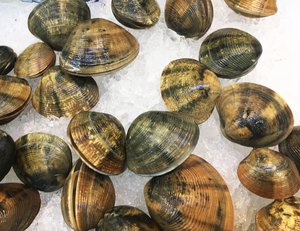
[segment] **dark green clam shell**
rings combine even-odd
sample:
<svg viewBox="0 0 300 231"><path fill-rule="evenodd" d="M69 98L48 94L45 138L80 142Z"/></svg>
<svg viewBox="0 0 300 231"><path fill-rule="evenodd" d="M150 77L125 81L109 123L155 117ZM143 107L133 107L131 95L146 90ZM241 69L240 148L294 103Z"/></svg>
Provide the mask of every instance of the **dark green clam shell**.
<svg viewBox="0 0 300 231"><path fill-rule="evenodd" d="M0 131L0 181L4 178L9 171L14 162L16 151L15 143L11 136L9 135L5 132L1 130Z"/></svg>
<svg viewBox="0 0 300 231"><path fill-rule="evenodd" d="M9 73L14 67L15 61L16 63L17 56L15 52L14 52L12 48L5 46L0 46L0 75L5 75Z"/></svg>

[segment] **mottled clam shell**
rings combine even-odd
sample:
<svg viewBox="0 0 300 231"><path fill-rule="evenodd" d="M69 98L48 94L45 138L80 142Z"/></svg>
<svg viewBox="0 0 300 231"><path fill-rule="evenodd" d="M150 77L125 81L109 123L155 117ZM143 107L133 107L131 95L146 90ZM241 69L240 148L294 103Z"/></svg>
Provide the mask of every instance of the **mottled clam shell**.
<svg viewBox="0 0 300 231"><path fill-rule="evenodd" d="M254 17L264 17L274 15L277 11L277 9L276 0L225 0L226 4L232 9L238 13L245 15L243 16Z"/></svg>
<svg viewBox="0 0 300 231"><path fill-rule="evenodd" d="M31 96L31 88L26 80L15 77L10 76L0 75L0 106L1 104L0 111L0 124L4 124L9 122L17 117L25 108L28 104L30 100Z"/></svg>
<svg viewBox="0 0 300 231"><path fill-rule="evenodd" d="M248 156L239 164L237 172L240 180L243 185L250 191L261 197L272 199L281 199L293 196L300 188L300 177L297 169L295 165L289 158L282 154L276 151L266 148L258 148L252 150Z"/></svg>
<svg viewBox="0 0 300 231"><path fill-rule="evenodd" d="M16 159L13 167L16 174L23 183L41 191L50 192L55 191L62 187L72 167L72 158L71 151L66 143L60 137L45 133L30 133L19 138L16 142Z"/></svg>
<svg viewBox="0 0 300 231"><path fill-rule="evenodd" d="M49 46L44 43L40 42L28 46L20 55L19 55L15 64L14 71L17 77L26 78L34 78L38 77L44 73L47 69L54 65L55 65L56 56L54 52Z"/></svg>
<svg viewBox="0 0 300 231"><path fill-rule="evenodd" d="M35 91L32 98L32 103L35 110L42 115L46 117L71 117L82 111L87 111L94 107L98 103L100 95L98 87L96 81L91 77L79 77L70 75L64 72L59 66L55 66L46 71L41 78L38 83Z"/></svg>
<svg viewBox="0 0 300 231"><path fill-rule="evenodd" d="M125 169L125 131L119 120L113 116L108 114L96 112L81 112L73 117L68 126L68 135L73 146L82 161L94 170L100 173L112 175L116 175L122 173Z"/></svg>
<svg viewBox="0 0 300 231"><path fill-rule="evenodd" d="M256 215L256 226L258 231L295 231L300 230L300 199L297 197L292 197L284 199L277 200L259 210Z"/></svg>
<svg viewBox="0 0 300 231"><path fill-rule="evenodd" d="M149 111L140 115L134 120L129 128L126 139L126 151L128 168L136 174L149 176L162 175L172 170L185 161L194 149L198 141L199 135L199 129L193 118L176 112Z"/></svg>
<svg viewBox="0 0 300 231"><path fill-rule="evenodd" d="M204 35L208 30L212 24L213 16L213 6L210 0L167 0L165 7L165 20L168 28L176 32L177 34L185 36L187 38L191 38L198 39Z"/></svg>
<svg viewBox="0 0 300 231"><path fill-rule="evenodd" d="M0 181L6 176L10 169L15 159L16 151L15 143L11 136L4 131L0 130Z"/></svg>
<svg viewBox="0 0 300 231"><path fill-rule="evenodd" d="M160 231L160 230L156 223L146 214L141 210L137 208L131 206L127 206L123 205L124 206L116 206L111 210L104 214L104 218L100 222L96 230L97 231L151 231Z"/></svg>
<svg viewBox="0 0 300 231"><path fill-rule="evenodd" d="M300 173L300 126L295 126L289 136L278 145L279 149L279 151L283 154L287 155L289 158L293 160L297 167Z"/></svg>
<svg viewBox="0 0 300 231"><path fill-rule="evenodd" d="M77 231L86 231L96 227L99 222L107 211L113 208L115 201L115 191L112 182L108 176L102 175L94 171L89 168L79 160L74 165L67 179L62 192L61 207L64 219L68 226Z"/></svg>
<svg viewBox="0 0 300 231"><path fill-rule="evenodd" d="M60 64L65 71L78 75L91 75L108 73L122 68L130 63L135 59L139 52L139 44L135 37L123 28L108 20L100 18L96 18L79 24L71 34L66 45L62 51L60 58Z"/></svg>
<svg viewBox="0 0 300 231"><path fill-rule="evenodd" d="M12 48L5 46L0 46L0 75L5 75L9 73L14 67L15 61L16 63L17 56L15 52L14 52Z"/></svg>
<svg viewBox="0 0 300 231"><path fill-rule="evenodd" d="M154 0L112 0L111 5L112 11L117 20L124 25L128 27L139 29L150 27L154 25L158 22L160 15L160 9L158 3Z"/></svg>
<svg viewBox="0 0 300 231"><path fill-rule="evenodd" d="M31 33L46 43L50 46L55 50L61 51L67 40L72 30L80 23L91 18L89 6L82 0L46 0L35 7L30 14L28 18L28 27Z"/></svg>
<svg viewBox="0 0 300 231"><path fill-rule="evenodd" d="M7 183L5 184L0 184L0 206L1 210L0 215L0 231L23 231L29 227L35 218L38 213L40 209L41 202L39 192L22 184L16 183Z"/></svg>
<svg viewBox="0 0 300 231"><path fill-rule="evenodd" d="M285 139L289 135L293 128L293 115L287 103L274 91L264 86L253 83L238 83L225 87L222 91L216 106L219 116L221 129L224 136L231 141L245 146L254 147L264 147L276 145Z"/></svg>
<svg viewBox="0 0 300 231"><path fill-rule="evenodd" d="M253 70L257 63L262 53L262 47L259 41L255 37L244 31L238 29L230 28L223 28L212 33L205 39L201 45L199 54L199 58L200 62L204 64L221 78L226 78L231 79L240 77L248 73Z"/></svg>
<svg viewBox="0 0 300 231"><path fill-rule="evenodd" d="M151 216L160 226L165 231L194 231L198 230L213 231L218 230L233 231L233 206L231 196L226 184L221 176L216 169L203 159L192 154L184 163L174 170L164 175L152 178L146 185L144 190L144 194L148 210Z"/></svg>
<svg viewBox="0 0 300 231"><path fill-rule="evenodd" d="M196 60L192 59L179 59L171 62L164 68L161 78L161 85L160 85L162 97L168 110L184 113L192 116L197 124L202 123L208 119L213 110L221 90L221 86L217 76L203 65Z"/></svg>

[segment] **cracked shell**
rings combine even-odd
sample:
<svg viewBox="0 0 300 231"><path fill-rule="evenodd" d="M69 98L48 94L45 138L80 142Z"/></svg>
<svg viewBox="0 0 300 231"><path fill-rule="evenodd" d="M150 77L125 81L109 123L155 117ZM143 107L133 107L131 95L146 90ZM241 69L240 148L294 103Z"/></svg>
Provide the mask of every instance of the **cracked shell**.
<svg viewBox="0 0 300 231"><path fill-rule="evenodd" d="M0 46L0 75L5 75L9 73L14 67L15 63L17 59L17 55L16 54L13 50L12 48L5 46Z"/></svg>

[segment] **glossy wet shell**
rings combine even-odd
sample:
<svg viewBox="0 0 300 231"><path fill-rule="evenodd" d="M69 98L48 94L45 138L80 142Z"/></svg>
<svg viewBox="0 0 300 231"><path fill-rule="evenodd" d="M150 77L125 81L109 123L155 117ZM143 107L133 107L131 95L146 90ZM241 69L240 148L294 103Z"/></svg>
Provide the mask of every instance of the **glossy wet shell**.
<svg viewBox="0 0 300 231"><path fill-rule="evenodd" d="M286 102L274 91L264 86L252 83L238 83L225 87L222 91L216 106L219 114L221 130L224 136L233 142L246 146L255 147L264 147L276 145L285 139L290 133L292 131L294 122L292 113Z"/></svg>
<svg viewBox="0 0 300 231"><path fill-rule="evenodd" d="M144 190L144 194L148 210L152 218L161 226L164 231L187 231L204 230L209 231L218 230L222 230L226 231L233 230L233 206L230 194L226 184L219 173L207 162L203 159L192 154L184 163L174 170L162 176L152 178L146 185Z"/></svg>
<svg viewBox="0 0 300 231"><path fill-rule="evenodd" d="M54 52L49 46L44 43L39 42L31 45L26 48L19 56L15 64L14 71L17 77L26 78L33 78L38 77L51 66L55 65L56 56Z"/></svg>
<svg viewBox="0 0 300 231"><path fill-rule="evenodd" d="M12 48L5 46L0 46L0 75L5 75L9 73L14 67L15 61L16 63L17 56L15 52L14 52Z"/></svg>
<svg viewBox="0 0 300 231"><path fill-rule="evenodd" d="M42 115L46 117L71 117L78 113L82 111L87 111L94 107L98 103L99 99L99 90L97 85L95 81L92 77L81 77L73 76L63 72L60 67L56 66L51 68L43 74L42 78L38 82L37 86L32 98L32 103L35 110Z"/></svg>
<svg viewBox="0 0 300 231"><path fill-rule="evenodd" d="M80 23L91 18L89 6L82 0L46 0L35 7L30 14L28 18L28 27L31 33L46 43L50 46L55 50L61 51L67 40L72 30Z"/></svg>
<svg viewBox="0 0 300 231"><path fill-rule="evenodd" d="M31 88L26 80L15 77L10 76L0 75L0 106L1 104L0 113L0 124L4 124L9 122L15 118L24 110L28 103L31 97Z"/></svg>
<svg viewBox="0 0 300 231"><path fill-rule="evenodd" d="M168 28L176 32L177 34L185 36L187 38L193 38L198 39L204 35L210 27L212 23L213 17L213 6L210 0L167 0L165 7L165 20Z"/></svg>
<svg viewBox="0 0 300 231"><path fill-rule="evenodd" d="M212 33L205 39L201 45L199 54L199 58L200 62L204 64L221 78L226 78L231 79L240 77L250 72L256 65L262 53L262 47L259 41L254 37L247 32L232 28L225 28L216 31Z"/></svg>
<svg viewBox="0 0 300 231"><path fill-rule="evenodd" d="M9 171L14 161L16 153L16 150L15 143L11 136L4 131L0 130L0 181L4 178Z"/></svg>
<svg viewBox="0 0 300 231"><path fill-rule="evenodd" d="M41 191L50 192L55 191L62 187L72 167L72 159L71 152L67 144L59 137L45 133L31 133L19 138L16 142L17 153L15 163L13 167L16 174L21 181L26 184Z"/></svg>
<svg viewBox="0 0 300 231"><path fill-rule="evenodd" d="M160 230L154 221L146 214L141 210L137 208L130 206L116 206L111 210L104 214L104 218L100 222L96 230L97 231L152 231L158 231Z"/></svg>
<svg viewBox="0 0 300 231"><path fill-rule="evenodd" d="M264 17L274 15L277 11L277 9L276 0L225 0L228 6L238 13L251 17Z"/></svg>
<svg viewBox="0 0 300 231"><path fill-rule="evenodd" d="M29 227L35 218L39 211L41 203L40 196L37 191L22 184L14 183L8 183L4 184L0 184L0 206L1 210L0 215L0 230L5 231L23 231Z"/></svg>
<svg viewBox="0 0 300 231"><path fill-rule="evenodd" d="M99 222L107 211L113 208L115 201L115 191L112 182L108 176L102 175L94 171L89 168L79 160L78 160L73 167L67 179L62 192L61 207L63 216L66 223L73 229L79 231L86 231L96 227Z"/></svg>
<svg viewBox="0 0 300 231"><path fill-rule="evenodd" d="M119 120L113 116L108 114L96 112L81 112L72 118L68 127L68 135L73 146L79 156L85 164L99 173L115 175L122 173L125 169L125 131Z"/></svg>
<svg viewBox="0 0 300 231"><path fill-rule="evenodd" d="M142 114L135 119L129 128L126 139L126 151L128 168L136 174L152 176L164 174L172 170L182 163L191 153L194 149L198 141L199 135L199 129L192 117L189 117L179 113L158 111L150 111Z"/></svg>
<svg viewBox="0 0 300 231"><path fill-rule="evenodd" d="M279 200L275 200L275 201L259 210L256 215L256 226L258 231L293 231L300 230L300 200L297 196L285 199Z"/></svg>
<svg viewBox="0 0 300 231"><path fill-rule="evenodd" d="M161 85L160 85L162 97L169 111L175 111L187 114L193 117L198 125L208 119L213 110L221 90L221 86L217 76L196 60L190 59L179 59L171 62L164 69L161 78Z"/></svg>
<svg viewBox="0 0 300 231"><path fill-rule="evenodd" d="M62 51L60 58L60 66L68 72L78 75L85 75L102 74L114 71L122 68L130 63L135 59L139 52L139 45L135 37L123 28L108 20L99 18L97 19L93 19L79 24L71 34L67 42L67 44Z"/></svg>
<svg viewBox="0 0 300 231"><path fill-rule="evenodd" d="M133 28L140 29L150 27L154 25L158 22L160 15L160 9L158 3L154 0L112 0L111 6L113 14L119 22L126 26Z"/></svg>
<svg viewBox="0 0 300 231"><path fill-rule="evenodd" d="M250 191L261 197L272 199L281 199L293 196L300 188L300 180L298 171L295 165L289 158L282 154L273 150L265 148L260 148L256 149L253 149L247 157L239 164L237 173L240 180L243 185Z"/></svg>

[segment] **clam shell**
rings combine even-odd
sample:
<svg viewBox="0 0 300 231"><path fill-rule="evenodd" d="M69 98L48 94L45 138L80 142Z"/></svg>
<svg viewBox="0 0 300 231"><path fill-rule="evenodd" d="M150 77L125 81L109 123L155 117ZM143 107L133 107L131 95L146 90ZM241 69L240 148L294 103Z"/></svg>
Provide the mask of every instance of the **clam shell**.
<svg viewBox="0 0 300 231"><path fill-rule="evenodd" d="M26 80L15 77L10 76L0 75L0 106L1 104L0 113L0 124L4 124L9 122L17 117L25 108L28 104L31 97L31 88Z"/></svg>
<svg viewBox="0 0 300 231"><path fill-rule="evenodd" d="M0 231L23 231L29 227L35 218L39 211L41 203L40 196L37 190L29 188L22 184L14 183L8 183L4 184L0 184L0 206L1 210L0 215Z"/></svg>
<svg viewBox="0 0 300 231"><path fill-rule="evenodd" d="M204 231L222 230L226 231L233 230L233 206L231 196L226 184L219 173L207 162L203 159L192 154L184 163L174 170L162 176L154 177L147 183L144 190L144 194L148 210L152 218L161 226L164 231L185 231L206 230Z"/></svg>
<svg viewBox="0 0 300 231"><path fill-rule="evenodd" d="M250 191L262 197L272 199L281 199L286 198L292 196L299 190L300 186L300 179L298 171L295 165L289 158L282 154L278 152L265 148L258 148L252 150L248 156L239 164L237 173L240 180L243 185Z"/></svg>
<svg viewBox="0 0 300 231"><path fill-rule="evenodd" d="M61 207L64 219L68 226L77 231L86 231L96 227L99 222L107 211L113 208L115 201L115 191L112 182L108 176L102 175L90 169L79 160L74 165L67 179L62 192Z"/></svg>
<svg viewBox="0 0 300 231"><path fill-rule="evenodd" d="M71 152L67 144L59 137L45 133L30 133L19 138L16 142L16 159L13 167L16 174L21 181L27 185L42 191L49 192L55 191L62 187L72 167L72 157Z"/></svg>
<svg viewBox="0 0 300 231"><path fill-rule="evenodd" d="M35 7L30 14L28 18L28 27L31 33L46 43L54 49L60 51L66 43L67 40L72 30L80 23L91 18L89 6L82 0L46 0Z"/></svg>
<svg viewBox="0 0 300 231"><path fill-rule="evenodd" d="M96 230L97 231L125 231L123 230L130 231L158 231L160 230L154 221L146 214L141 210L137 208L130 206L116 206L111 210L104 214L104 218L100 222Z"/></svg>
<svg viewBox="0 0 300 231"><path fill-rule="evenodd" d="M35 110L42 115L46 117L71 117L78 113L82 111L87 111L94 107L98 103L99 99L99 90L97 85L95 81L92 77L81 77L73 76L63 72L63 71L59 66L55 66L46 71L41 78L38 83L35 91L32 98L32 103Z"/></svg>
<svg viewBox="0 0 300 231"><path fill-rule="evenodd" d="M19 56L15 64L14 71L17 77L28 78L33 78L38 77L50 67L54 65L55 65L56 56L54 52L49 46L44 43L39 42L31 45L26 48Z"/></svg>
<svg viewBox="0 0 300 231"><path fill-rule="evenodd" d="M0 130L0 181L6 176L10 169L15 159L16 151L15 143L11 136L4 131Z"/></svg>
<svg viewBox="0 0 300 231"><path fill-rule="evenodd" d="M222 132L225 137L233 142L246 146L255 147L264 147L276 145L285 139L289 135L292 130L294 121L292 112L286 102L274 91L264 86L253 83L238 83L225 87L222 91L216 106L220 119L220 124Z"/></svg>
<svg viewBox="0 0 300 231"><path fill-rule="evenodd" d="M204 35L208 30L212 24L213 16L213 6L210 0L167 0L165 7L165 20L168 28L176 32L177 34L185 36L187 38L193 38L198 39Z"/></svg>
<svg viewBox="0 0 300 231"><path fill-rule="evenodd" d="M194 149L198 141L199 135L199 129L193 118L179 113L158 111L149 111L140 115L134 120L129 128L126 139L126 151L128 168L136 174L152 176L164 174L172 170L185 161Z"/></svg>
<svg viewBox="0 0 300 231"><path fill-rule="evenodd" d="M160 9L158 3L154 0L112 0L111 5L112 11L117 20L124 25L133 28L140 29L150 27L154 25L158 22L160 15Z"/></svg>
<svg viewBox="0 0 300 231"><path fill-rule="evenodd" d="M125 131L119 120L113 116L108 114L96 112L81 112L73 117L68 126L68 135L73 146L77 153L84 163L94 170L100 173L116 175L122 173L125 169Z"/></svg>
<svg viewBox="0 0 300 231"><path fill-rule="evenodd" d="M17 56L15 52L14 52L12 48L5 46L0 46L0 75L5 75L9 73L14 67L15 61L16 63Z"/></svg>
<svg viewBox="0 0 300 231"><path fill-rule="evenodd" d="M212 33L205 39L201 45L199 54L199 58L200 62L204 64L221 78L226 78L231 79L240 77L250 72L256 65L262 53L262 47L259 41L255 37L244 31L238 29L230 28L223 28Z"/></svg>
<svg viewBox="0 0 300 231"><path fill-rule="evenodd" d="M280 200L275 200L275 201L259 210L256 215L256 226L258 231L293 231L300 230L300 200L297 196L284 199Z"/></svg>
<svg viewBox="0 0 300 231"><path fill-rule="evenodd" d="M226 4L232 9L238 13L242 14L249 17L264 17L274 15L277 11L277 9L276 0L225 0Z"/></svg>
<svg viewBox="0 0 300 231"><path fill-rule="evenodd" d="M160 85L162 97L169 111L175 111L187 114L193 117L198 125L208 119L213 110L221 90L221 86L217 76L203 65L196 60L190 59L179 59L171 62L164 68L161 78L161 85Z"/></svg>
<svg viewBox="0 0 300 231"><path fill-rule="evenodd" d="M66 45L62 51L60 58L60 64L65 71L78 75L85 75L102 74L114 71L122 68L130 63L135 59L139 52L139 45L135 37L123 28L108 20L100 18L96 18L79 24L71 34Z"/></svg>

